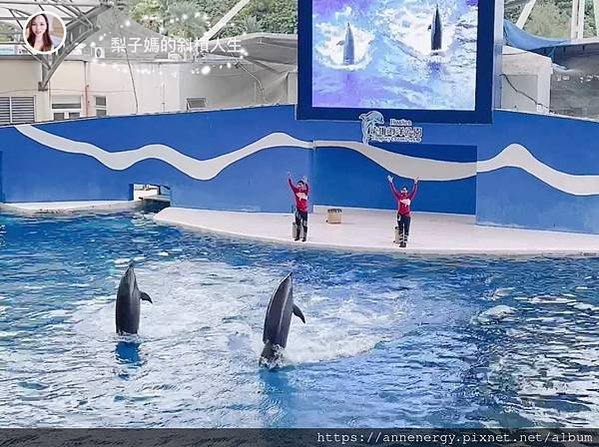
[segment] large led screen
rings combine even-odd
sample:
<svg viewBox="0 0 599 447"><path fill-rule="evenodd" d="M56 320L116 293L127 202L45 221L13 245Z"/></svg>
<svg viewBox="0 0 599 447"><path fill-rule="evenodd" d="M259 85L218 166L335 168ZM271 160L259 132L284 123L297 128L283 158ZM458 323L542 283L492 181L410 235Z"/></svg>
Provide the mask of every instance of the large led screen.
<svg viewBox="0 0 599 447"><path fill-rule="evenodd" d="M356 119L362 113L372 110L391 112L395 115L421 122L489 122L491 115L494 48L494 9L492 1L474 0L300 0L298 119Z"/></svg>

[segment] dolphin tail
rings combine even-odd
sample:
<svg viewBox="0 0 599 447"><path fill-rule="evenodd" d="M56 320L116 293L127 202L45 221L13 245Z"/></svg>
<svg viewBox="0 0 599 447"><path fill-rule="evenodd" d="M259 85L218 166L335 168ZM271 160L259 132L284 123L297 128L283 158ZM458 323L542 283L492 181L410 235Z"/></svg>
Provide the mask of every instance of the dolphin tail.
<svg viewBox="0 0 599 447"><path fill-rule="evenodd" d="M148 301L153 304L153 302L151 298L148 294L144 292L140 292L140 296L141 300Z"/></svg>
<svg viewBox="0 0 599 447"><path fill-rule="evenodd" d="M304 324L306 323L305 318L302 312L297 305L293 305L293 314L298 317L302 320Z"/></svg>

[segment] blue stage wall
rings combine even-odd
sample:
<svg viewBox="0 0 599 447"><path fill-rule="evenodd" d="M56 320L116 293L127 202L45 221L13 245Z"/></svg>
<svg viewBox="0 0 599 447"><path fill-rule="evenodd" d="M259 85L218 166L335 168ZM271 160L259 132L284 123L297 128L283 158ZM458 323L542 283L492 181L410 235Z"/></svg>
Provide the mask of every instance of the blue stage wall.
<svg viewBox="0 0 599 447"><path fill-rule="evenodd" d="M194 208L272 212L289 212L294 201L286 183L286 172L292 171L295 179L307 174L312 187L311 200L313 204L392 209L397 205L387 186L386 175L391 172L398 187L403 184L411 185L411 178L421 176L419 195L413 204L414 211L476 214L478 223L544 229L599 233L599 152L594 141L599 141L599 123L507 112L494 112L494 125L424 125L422 144L362 144L361 123L295 121L293 106L281 106L238 110L93 119L39 125L0 128L0 192L4 203L73 200L125 200L130 198L130 186L134 183L151 183L171 186L173 206Z"/></svg>
<svg viewBox="0 0 599 447"><path fill-rule="evenodd" d="M533 156L519 163L517 156L507 157L513 166L489 172L478 172L477 197L477 222L537 229L558 230L591 233L599 233L599 133L599 123L553 117L515 113L496 113L494 131L478 144L478 158L483 162L494 157L504 148L515 143L525 148ZM531 171L539 170L540 179L521 168Z"/></svg>
<svg viewBox="0 0 599 447"><path fill-rule="evenodd" d="M53 149L24 135L14 128L2 128L0 132L0 150L4 155L4 165L2 173L3 201L10 203L20 202L86 200L129 200L131 183L163 184L171 187L173 206L229 210L270 211L289 211L292 198L287 182L287 171L292 171L296 179L301 175L311 173L313 150L285 146L258 152L231 164L223 163L224 170L208 180L193 178L170 164L149 154L147 158L123 170L115 170L86 154L75 154ZM311 133L308 126L297 124L292 118L292 109L265 108L217 112L124 117L82 120L40 125L36 128L72 141L89 143L110 153L135 150L148 145L164 145L189 158L184 163L195 160L217 160L278 130L310 142Z"/></svg>
<svg viewBox="0 0 599 447"><path fill-rule="evenodd" d="M288 170L292 172L295 180L304 175L309 177L312 190L311 203L364 207L395 208L395 201L387 185L386 177L389 172L357 153L333 147L313 149L313 140L336 141L355 141L361 139L361 125L354 123L297 122L294 118L294 108L289 106L211 112L104 118L36 125L45 134L31 138L25 133L31 126L0 128L0 151L4 153L6 167L2 170L3 201L8 203L46 201L91 200L126 200L130 198L130 184L162 184L171 187L173 206L210 209L273 212L289 212L294 200L286 183ZM473 177L465 181L422 184L423 193L414 205L414 210L474 213L475 181ZM451 146L428 147L424 156L476 161L476 149ZM105 151L108 155L129 152L136 162L122 171L90 156ZM190 171L199 160L224 167L220 173L208 172L200 180ZM396 145L387 150L423 157L422 147ZM188 168L173 167L172 155L190 157L182 162ZM221 159L239 150L248 150L235 161ZM254 151L255 144L265 137L276 139L265 143L262 150ZM458 191L460 200L447 196L447 190ZM79 143L75 155L69 147L73 142ZM155 154L157 144L163 146L159 155ZM61 141L51 142L53 136L63 137ZM397 177L397 186L408 180ZM284 134L283 143L277 139L276 134ZM210 167L202 167L200 171L210 171ZM147 153L137 155L140 148Z"/></svg>

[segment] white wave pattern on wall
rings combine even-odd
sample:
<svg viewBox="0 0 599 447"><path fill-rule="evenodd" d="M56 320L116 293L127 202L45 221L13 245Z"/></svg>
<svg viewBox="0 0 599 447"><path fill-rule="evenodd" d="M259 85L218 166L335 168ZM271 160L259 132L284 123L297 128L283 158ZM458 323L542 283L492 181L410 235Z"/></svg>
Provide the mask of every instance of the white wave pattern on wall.
<svg viewBox="0 0 599 447"><path fill-rule="evenodd" d="M553 187L564 192L574 195L582 196L595 195L599 195L599 175L575 175L562 172L554 169L538 160L523 146L519 144L510 144L497 155L488 160L478 162L478 172L481 173L489 172L508 167L518 168L525 171Z"/></svg>
<svg viewBox="0 0 599 447"><path fill-rule="evenodd" d="M207 160L198 160L183 154L168 146L160 144L150 144L137 149L117 152L109 152L89 143L75 141L43 131L30 125L18 125L17 130L29 138L43 145L59 151L91 156L109 168L115 170L124 170L141 161L148 159L157 159L169 164L178 170L197 180L209 180L215 178L222 170L238 161L263 150L279 147L297 147L307 149L313 149L312 143L300 140L283 133L274 133L264 137L238 150Z"/></svg>
<svg viewBox="0 0 599 447"><path fill-rule="evenodd" d="M393 174L403 177L418 177L424 181L449 181L470 178L479 173L487 173L507 167L520 168L554 188L567 193L580 196L599 195L599 175L574 175L558 171L537 160L523 145L511 144L494 157L488 160L476 162L451 162L414 157L395 153L373 146L351 141L320 141L310 142L297 139L285 133L273 133L235 151L207 160L198 160L183 154L168 146L160 144L147 145L137 149L117 152L108 152L92 144L75 141L43 131L30 125L16 126L17 130L27 137L43 145L59 151L91 156L112 170L124 170L141 161L148 159L157 159L169 164L192 178L200 180L209 180L214 178L227 167L242 159L263 150L281 147L293 147L305 149L324 148L348 149L360 153Z"/></svg>

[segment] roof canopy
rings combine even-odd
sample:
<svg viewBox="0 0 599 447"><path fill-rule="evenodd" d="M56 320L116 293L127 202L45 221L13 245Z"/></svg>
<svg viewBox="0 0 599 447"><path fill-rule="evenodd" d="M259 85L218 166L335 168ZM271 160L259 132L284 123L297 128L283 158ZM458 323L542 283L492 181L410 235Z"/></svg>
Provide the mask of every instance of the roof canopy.
<svg viewBox="0 0 599 447"><path fill-rule="evenodd" d="M107 1L101 0L41 0L37 1L31 0L22 0L10 1L0 0L0 21L14 25L20 28L24 27L27 19L33 14L41 12L49 12L61 17L66 24L83 17L90 11L102 5L109 4Z"/></svg>

